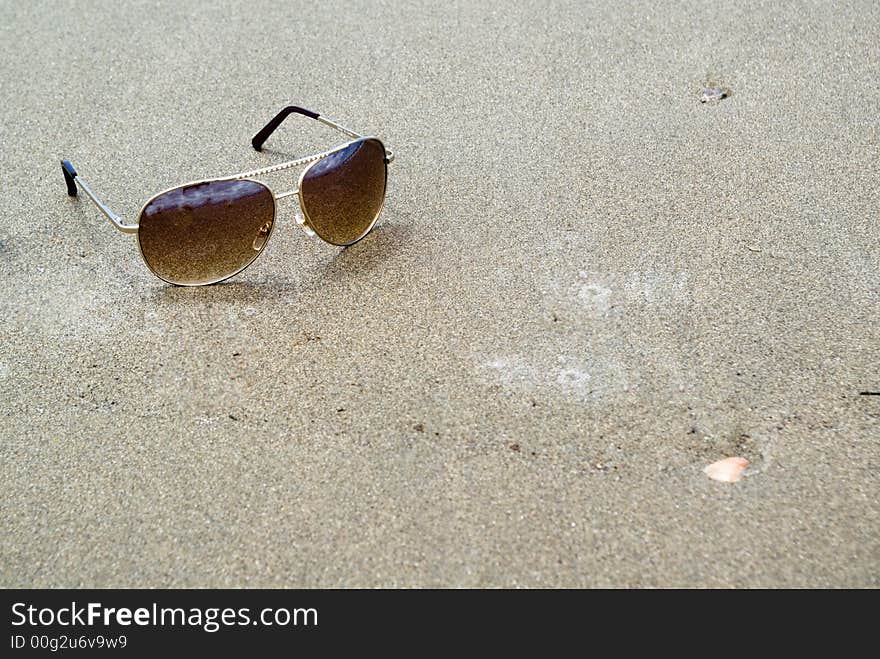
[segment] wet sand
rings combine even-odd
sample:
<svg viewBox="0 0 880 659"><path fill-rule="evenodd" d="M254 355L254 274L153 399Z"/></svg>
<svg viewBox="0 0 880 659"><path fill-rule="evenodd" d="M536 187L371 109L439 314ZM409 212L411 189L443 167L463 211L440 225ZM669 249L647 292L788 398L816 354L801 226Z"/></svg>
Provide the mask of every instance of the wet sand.
<svg viewBox="0 0 880 659"><path fill-rule="evenodd" d="M383 3L302 5L255 0L245 3L0 3L0 166L5 182L0 208L0 403L0 586L878 586L880 582L880 397L859 394L880 391L880 145L880 12L876 3L675 3L647 10L641 3ZM83 199L68 199L57 160L68 157L86 182L129 222L153 193L178 183L275 163L333 145L338 135L306 117L291 117L258 154L248 140L279 108L294 102L384 139L396 151L384 213L373 235L344 251L308 238L296 225L294 200L280 201L277 229L260 260L230 283L202 289L171 288L151 275L140 259L135 237L119 233ZM733 455L751 464L738 483L715 483L702 472L706 465ZM279 193L295 186L298 170L266 178ZM720 103L700 103L706 85L732 90Z"/></svg>

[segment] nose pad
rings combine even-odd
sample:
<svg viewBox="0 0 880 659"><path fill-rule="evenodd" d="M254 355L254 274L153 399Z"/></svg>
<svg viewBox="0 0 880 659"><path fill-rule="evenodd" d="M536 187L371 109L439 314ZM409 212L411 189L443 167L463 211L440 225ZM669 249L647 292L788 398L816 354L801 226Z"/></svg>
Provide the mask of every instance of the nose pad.
<svg viewBox="0 0 880 659"><path fill-rule="evenodd" d="M259 229L258 233L253 242L252 246L255 251L260 251L265 245L272 227L272 222L268 221Z"/></svg>
<svg viewBox="0 0 880 659"><path fill-rule="evenodd" d="M298 209L295 213L295 221L301 228L309 237L313 237L317 234L309 227L300 211Z"/></svg>

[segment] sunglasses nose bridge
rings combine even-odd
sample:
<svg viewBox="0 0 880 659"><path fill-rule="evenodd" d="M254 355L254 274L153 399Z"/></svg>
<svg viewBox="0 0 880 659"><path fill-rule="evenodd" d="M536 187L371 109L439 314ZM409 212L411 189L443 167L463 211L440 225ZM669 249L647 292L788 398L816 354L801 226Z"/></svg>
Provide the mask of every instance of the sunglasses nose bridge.
<svg viewBox="0 0 880 659"><path fill-rule="evenodd" d="M299 195L299 189L298 187L291 190L275 195L276 200L280 200L295 195Z"/></svg>

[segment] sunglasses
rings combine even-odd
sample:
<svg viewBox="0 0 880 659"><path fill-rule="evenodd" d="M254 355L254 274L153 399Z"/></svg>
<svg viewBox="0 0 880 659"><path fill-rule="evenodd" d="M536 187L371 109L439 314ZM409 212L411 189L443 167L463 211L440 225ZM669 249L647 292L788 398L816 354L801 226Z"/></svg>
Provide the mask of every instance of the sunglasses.
<svg viewBox="0 0 880 659"><path fill-rule="evenodd" d="M252 138L252 145L257 151L288 116L295 113L314 119L347 135L352 140L324 152L287 162L225 177L190 182L158 193L143 204L136 224L127 224L108 208L82 180L68 160L61 161L69 196L76 196L80 188L119 231L137 234L141 254L148 268L161 279L173 285L194 286L214 284L240 273L260 255L272 234L276 222L278 200L297 195L302 214L296 220L306 232L336 246L350 246L367 235L375 224L384 203L387 179L387 166L395 156L378 138L359 134L307 109L291 106L283 109ZM307 164L300 176L297 188L278 194L255 178Z"/></svg>

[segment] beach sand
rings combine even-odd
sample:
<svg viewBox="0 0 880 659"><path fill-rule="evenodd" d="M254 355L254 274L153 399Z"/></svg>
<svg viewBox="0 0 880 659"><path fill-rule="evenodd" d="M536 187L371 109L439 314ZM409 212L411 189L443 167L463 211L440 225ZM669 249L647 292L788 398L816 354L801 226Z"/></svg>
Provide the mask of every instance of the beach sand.
<svg viewBox="0 0 880 659"><path fill-rule="evenodd" d="M691 2L687 3L502 2L7 2L0 3L0 168L5 186L0 201L0 405L0 586L134 587L589 586L880 586L880 397L859 394L880 391L880 119L880 9L876 3ZM135 236L119 233L83 198L67 197L58 159L70 158L82 178L128 222L153 193L183 182L276 163L337 144L337 134L305 117L291 117L258 154L249 139L280 107L293 102L385 140L395 151L385 209L375 233L346 251L310 239L296 226L294 199L280 201L277 230L259 261L227 284L199 289L174 288L153 277L140 259ZM703 467L733 455L751 463L737 483L711 481ZM296 186L296 171L266 177L279 193ZM731 90L720 103L699 102L706 86Z"/></svg>

